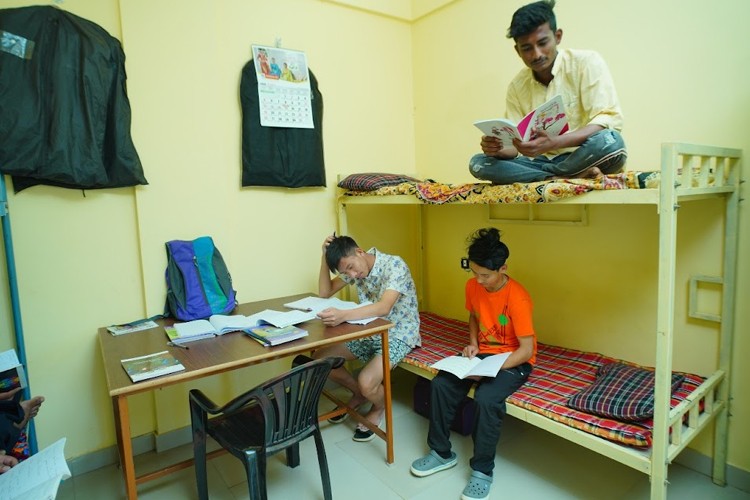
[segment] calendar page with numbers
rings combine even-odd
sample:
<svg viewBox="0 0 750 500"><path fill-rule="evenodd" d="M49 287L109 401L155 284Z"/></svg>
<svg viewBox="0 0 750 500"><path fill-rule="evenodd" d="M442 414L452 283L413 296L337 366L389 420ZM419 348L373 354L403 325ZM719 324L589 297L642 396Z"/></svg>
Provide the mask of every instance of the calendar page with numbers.
<svg viewBox="0 0 750 500"><path fill-rule="evenodd" d="M306 56L304 52L265 46L252 45L254 64L258 82L258 91L261 125L269 127L308 128L314 128L312 115L311 92Z"/></svg>

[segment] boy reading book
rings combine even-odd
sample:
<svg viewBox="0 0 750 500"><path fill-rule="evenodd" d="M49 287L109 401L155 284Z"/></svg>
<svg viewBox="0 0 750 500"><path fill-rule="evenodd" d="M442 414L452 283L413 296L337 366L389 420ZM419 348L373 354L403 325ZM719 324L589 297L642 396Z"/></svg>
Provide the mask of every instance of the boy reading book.
<svg viewBox="0 0 750 500"><path fill-rule="evenodd" d="M457 454L451 451L450 428L459 405L476 383L474 400L478 408L473 434L474 454L469 463L472 470L471 477L462 498L488 498L493 473L495 453L505 412L505 399L527 381L536 357L536 339L532 319L532 301L524 287L507 275L508 248L500 239L500 232L495 228L485 228L472 235L468 251L468 268L474 276L465 283L465 305L469 313L469 341L462 353L464 357L472 359L477 357L489 360L494 355L502 353L507 355L497 375L459 377L448 371L440 371L431 383L430 421L427 442L430 452L412 463L411 471L415 476L424 477L457 465Z"/></svg>
<svg viewBox="0 0 750 500"><path fill-rule="evenodd" d="M525 5L514 14L508 34L515 42L515 50L526 66L510 83L506 96L506 116L516 123L554 95L561 94L565 107L570 131L560 135L549 134L538 128L531 139L502 140L491 134L485 134L480 141L482 153L473 156L469 163L470 173L476 178L498 184L527 183L555 178L594 177L619 171L624 165L627 155L620 131L623 124L623 118L613 80L606 64L599 54L591 50L558 49L562 36L562 30L557 28L553 9L555 0L548 0Z"/></svg>
<svg viewBox="0 0 750 500"><path fill-rule="evenodd" d="M374 248L364 252L351 237L333 235L324 239L319 276L319 297L329 298L348 284L354 284L357 289L360 306L352 309L342 309L332 307L319 311L318 315L326 326L335 326L347 321L383 316L394 324L388 335L389 360L391 368L397 365L414 346L420 345L419 323L416 290L409 268L402 258L384 253ZM348 407L355 408L368 401L372 404L365 418L374 425L379 425L385 411L382 360L383 352L380 335L329 346L316 351L313 356L317 359L328 357L342 357L347 360L358 359L365 363L356 380L343 366L331 371L330 378L350 390L353 394L348 403ZM352 440L361 442L373 440L375 433L360 424L356 429ZM343 418L331 422L341 422Z"/></svg>

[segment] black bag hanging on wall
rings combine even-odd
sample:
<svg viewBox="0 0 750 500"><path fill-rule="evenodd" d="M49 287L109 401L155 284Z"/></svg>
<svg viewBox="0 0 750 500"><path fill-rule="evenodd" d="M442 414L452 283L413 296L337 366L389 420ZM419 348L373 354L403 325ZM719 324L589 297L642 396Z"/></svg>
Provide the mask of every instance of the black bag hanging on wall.
<svg viewBox="0 0 750 500"><path fill-rule="evenodd" d="M242 186L264 186L299 187L326 186L323 152L322 131L323 100L314 74L310 70L311 100L314 129L270 127L261 126L257 76L253 60L251 60L243 67L240 88L240 95L242 111Z"/></svg>
<svg viewBox="0 0 750 500"><path fill-rule="evenodd" d="M0 10L0 172L13 176L13 186L16 192L34 185L41 184L78 189L113 188L148 184L130 134L131 110L126 91L125 55L120 42L94 23L53 6L33 6Z"/></svg>

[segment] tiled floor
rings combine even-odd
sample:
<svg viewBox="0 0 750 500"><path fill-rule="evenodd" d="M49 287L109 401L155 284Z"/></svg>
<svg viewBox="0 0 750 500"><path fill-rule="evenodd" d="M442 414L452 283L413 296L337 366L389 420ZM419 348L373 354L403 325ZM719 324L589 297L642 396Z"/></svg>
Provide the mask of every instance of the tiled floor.
<svg viewBox="0 0 750 500"><path fill-rule="evenodd" d="M322 428L329 463L334 499L379 500L404 499L423 500L459 499L469 475L468 461L472 447L471 438L453 434L453 445L459 456L459 466L425 478L416 478L408 472L411 461L426 452L427 420L411 411L411 390L415 376L398 369L394 374L395 464L385 464L385 443L377 438L367 444L351 441L354 424L352 420L336 425L325 423ZM649 481L646 475L510 417L506 420L496 460L495 479L489 498L564 499L648 499ZM269 499L323 499L313 439L308 439L301 447L301 465L293 470L285 467L283 453L270 459L268 471ZM124 489L119 468L110 466L66 480L60 487L58 500L103 500L124 498ZM669 472L669 498L685 499L750 500L750 494L730 487L717 487L708 477L678 465L671 465ZM239 461L227 454L209 462L210 499L221 500L248 499L244 470ZM145 500L177 500L197 498L193 468L138 486L139 498ZM190 455L190 446L159 455L150 453L135 458L139 473L159 463Z"/></svg>

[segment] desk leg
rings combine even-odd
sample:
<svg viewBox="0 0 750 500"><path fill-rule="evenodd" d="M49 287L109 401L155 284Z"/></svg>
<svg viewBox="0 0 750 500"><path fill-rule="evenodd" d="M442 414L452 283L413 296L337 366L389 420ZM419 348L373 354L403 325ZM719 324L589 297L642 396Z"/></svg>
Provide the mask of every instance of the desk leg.
<svg viewBox="0 0 750 500"><path fill-rule="evenodd" d="M381 334L382 348L383 354L382 358L383 364L383 375L384 397L386 432L386 441L387 451L386 462L391 465L394 461L394 435L392 415L391 371L389 359L388 332L387 330Z"/></svg>
<svg viewBox="0 0 750 500"><path fill-rule="evenodd" d="M116 396L112 398L113 404L115 423L120 462L123 472L126 490L126 496L128 500L133 500L137 499L137 489L129 422L129 416L127 396Z"/></svg>

